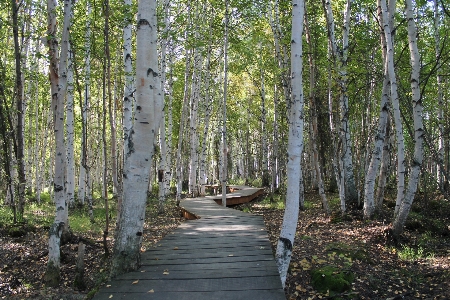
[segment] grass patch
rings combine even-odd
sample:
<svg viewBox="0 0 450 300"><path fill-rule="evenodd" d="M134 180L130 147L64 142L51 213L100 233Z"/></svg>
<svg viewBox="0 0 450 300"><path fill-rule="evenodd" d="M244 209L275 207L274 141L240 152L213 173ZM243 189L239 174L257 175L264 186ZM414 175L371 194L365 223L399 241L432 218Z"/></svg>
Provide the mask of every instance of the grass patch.
<svg viewBox="0 0 450 300"><path fill-rule="evenodd" d="M267 208L274 209L279 209L284 210L285 208L285 195L275 194L274 194L272 198L270 196L266 196L260 203L262 205Z"/></svg>
<svg viewBox="0 0 450 300"><path fill-rule="evenodd" d="M403 248L397 250L398 257L402 260L409 261L414 261L418 259L424 258L425 254L425 252L422 246L420 246L416 249L412 247L405 245L401 247Z"/></svg>

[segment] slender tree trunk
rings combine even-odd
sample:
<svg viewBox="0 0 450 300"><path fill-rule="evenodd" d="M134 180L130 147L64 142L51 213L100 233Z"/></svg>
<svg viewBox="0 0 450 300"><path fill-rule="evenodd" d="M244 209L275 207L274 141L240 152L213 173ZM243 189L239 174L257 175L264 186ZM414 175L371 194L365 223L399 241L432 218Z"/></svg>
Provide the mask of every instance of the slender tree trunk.
<svg viewBox="0 0 450 300"><path fill-rule="evenodd" d="M15 82L15 92L17 115L16 145L16 158L18 177L17 200L17 211L19 222L23 219L24 208L25 204L25 186L26 184L24 158L24 106L22 68L21 52L19 42L19 34L18 15L19 9L18 4L15 0L11 0L11 6L13 22L14 56L15 54L15 71L16 75Z"/></svg>
<svg viewBox="0 0 450 300"><path fill-rule="evenodd" d="M227 155L228 157L227 148L227 136L226 129L227 131L226 122L226 114L227 110L226 107L227 99L228 61L228 27L229 17L228 4L229 6L228 0L225 0L226 9L225 12L225 19L224 42L224 73L223 96L223 100L222 123L222 153L223 157L222 174L221 182L222 190L222 205L226 208L226 194L227 172Z"/></svg>
<svg viewBox="0 0 450 300"><path fill-rule="evenodd" d="M411 86L412 94L413 118L414 122L414 153L408 185L404 198L396 215L393 222L393 232L395 236L399 236L403 232L403 228L412 205L417 188L423 159L423 138L424 132L422 112L423 114L423 108L419 84L420 82L420 69L421 67L420 56L417 43L417 28L414 20L415 16L414 11L414 7L411 0L405 0L406 8L405 8L407 23L409 48L410 52L411 72L411 78L410 82Z"/></svg>
<svg viewBox="0 0 450 300"><path fill-rule="evenodd" d="M157 102L162 98L156 93L160 90L155 88L158 83L158 72L156 4L156 0L141 0L138 7L137 24L136 81L136 106L135 121L127 141L128 157L125 161L123 180L123 196L120 219L118 223L117 234L115 242L111 271L112 277L138 268L140 263L140 254L145 216L145 209L147 197L147 189L149 181L149 171L152 165L155 136L160 124L162 104Z"/></svg>
<svg viewBox="0 0 450 300"><path fill-rule="evenodd" d="M437 93L438 109L437 107L438 125L439 129L438 132L439 136L438 141L438 160L441 165L444 161L444 150L445 146L444 137L444 104L443 83L442 76L440 70L437 73ZM440 61L441 57L440 27L440 16L439 9L438 0L434 0L434 28L435 48L435 52L436 61ZM437 176L439 185L442 186L444 182L443 170L438 165L437 170Z"/></svg>
<svg viewBox="0 0 450 300"><path fill-rule="evenodd" d="M405 173L405 150L403 132L403 125L402 125L396 78L394 64L394 50L391 31L392 30L389 24L389 16L385 0L380 0L381 10L383 23L382 23L384 30L387 48L387 60L390 83L391 100L393 107L393 113L395 125L397 149L397 193L395 215L397 214L402 200L404 197Z"/></svg>
<svg viewBox="0 0 450 300"><path fill-rule="evenodd" d="M313 166L319 192L319 194L322 200L322 205L324 209L326 214L330 213L329 207L325 192L321 169L320 170L319 156L317 148L318 127L317 112L315 91L315 87L316 77L315 79L316 68L314 59L313 54L313 47L311 39L311 35L309 29L309 25L308 18L306 10L306 3L305 6L305 15L304 19L306 39L309 47L308 59L310 72L309 85L309 95L311 115L311 128L310 137L312 146L313 158Z"/></svg>
<svg viewBox="0 0 450 300"><path fill-rule="evenodd" d="M50 74L55 141L56 145L55 150L54 181L54 200L56 207L56 214L54 223L51 225L49 233L49 249L48 262L44 280L48 286L57 286L60 280L60 245L62 234L68 230L68 212L65 181L66 153L64 137L64 98L66 93L67 73L67 62L69 42L69 33L71 21L71 10L72 4L71 0L64 0L64 18L62 36L61 53L61 57L58 56L58 43L56 37L57 24L56 19L56 11L57 3L53 0L48 0L47 4L48 18L48 39L50 63Z"/></svg>
<svg viewBox="0 0 450 300"><path fill-rule="evenodd" d="M87 21L86 26L85 45L86 49L85 60L85 78L84 99L80 99L81 117L82 121L81 123L82 127L81 142L81 159L79 179L78 200L81 205L84 205L85 201L89 194L88 190L89 180L88 182L89 173L89 169L87 161L88 160L87 141L87 115L89 106L90 92L90 62L91 32L90 17L92 9L91 6L90 1L87 1Z"/></svg>
<svg viewBox="0 0 450 300"><path fill-rule="evenodd" d="M200 194L205 196L205 190L204 185L207 184L207 161L206 161L208 141L209 125L213 107L213 102L211 99L210 90L211 72L210 67L212 46L211 43L208 46L206 62L205 94L205 99L204 103L205 109L205 118L201 146L199 163L200 163L199 167L201 190ZM210 27L210 34L212 31L212 21ZM212 41L211 34L210 35L210 41Z"/></svg>
<svg viewBox="0 0 450 300"><path fill-rule="evenodd" d="M287 178L286 207L276 252L276 259L283 287L284 287L292 253L297 224L299 209L300 186L299 184L302 170L300 162L303 149L303 101L302 70L302 41L304 10L304 1L300 0L292 0L292 19L291 54L291 66L292 74L291 79L292 87L292 97L289 108L289 130L288 153Z"/></svg>
<svg viewBox="0 0 450 300"><path fill-rule="evenodd" d="M104 27L105 49L106 71L106 84L107 92L106 96L108 99L108 111L110 131L110 151L111 155L110 159L111 161L111 175L113 183L113 194L116 198L120 192L120 188L118 178L117 155L116 123L116 118L115 101L112 96L111 77L111 58L109 42L109 21L110 9L109 0L104 0L104 14L105 22ZM107 161L105 158L105 163Z"/></svg>
<svg viewBox="0 0 450 300"><path fill-rule="evenodd" d="M70 43L69 46L69 53L67 71L67 86L66 109L66 120L67 142L67 174L67 200L69 207L73 207L75 203L75 174L74 151L74 97L73 74L73 57L70 48Z"/></svg>
<svg viewBox="0 0 450 300"><path fill-rule="evenodd" d="M347 0L346 7L344 11L344 19L343 32L342 49L338 49L337 41L335 37L335 29L333 13L331 6L331 0L323 0L327 20L328 34L333 56L335 68L338 75L339 94L340 104L340 142L342 146L342 150L341 157L343 168L342 170L345 181L345 198L348 203L358 203L358 194L356 188L353 171L351 135L350 131L348 118L349 114L348 94L347 89L348 88L347 77L348 44L350 24L350 12L351 0Z"/></svg>
<svg viewBox="0 0 450 300"><path fill-rule="evenodd" d="M183 103L179 125L179 130L178 143L176 163L176 200L178 206L181 200L182 186L183 175L182 160L182 152L183 140L185 121L187 116L188 110L188 83L190 64L190 51L187 51L186 56L186 64L184 80L184 90Z"/></svg>

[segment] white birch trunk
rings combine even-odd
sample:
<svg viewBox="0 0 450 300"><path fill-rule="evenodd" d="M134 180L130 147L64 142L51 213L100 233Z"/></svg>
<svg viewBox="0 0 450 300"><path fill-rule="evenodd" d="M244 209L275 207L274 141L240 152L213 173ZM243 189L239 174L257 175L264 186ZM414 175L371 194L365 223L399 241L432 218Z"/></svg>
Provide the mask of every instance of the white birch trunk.
<svg viewBox="0 0 450 300"><path fill-rule="evenodd" d="M443 110L444 104L443 98L444 100L442 77L441 72L437 71L437 96L438 106L437 110L438 124L439 129L438 146L438 158L439 164L443 164L444 158L444 149L445 145L444 138L444 114ZM435 49L435 53L436 61L439 61L441 58L441 50L440 33L439 31L441 26L439 9L438 0L434 0L434 27ZM437 169L437 176L439 185L442 186L444 182L443 169L438 164Z"/></svg>
<svg viewBox="0 0 450 300"><path fill-rule="evenodd" d="M411 82L413 115L414 125L414 153L408 185L404 198L396 215L393 224L393 232L395 236L399 236L403 231L404 226L416 193L423 159L423 139L424 131L422 114L423 110L419 84L420 80L420 69L421 65L420 60L420 56L417 44L417 30L414 18L415 19L414 8L411 0L405 0L406 8L405 7L406 14L411 66Z"/></svg>
<svg viewBox="0 0 450 300"><path fill-rule="evenodd" d="M226 208L226 193L227 171L227 155L228 157L227 149L226 116L227 109L226 108L227 99L228 73L228 25L229 17L228 4L229 6L228 0L225 0L226 9L225 12L225 19L224 42L224 72L223 95L222 128L222 154L223 158L222 165L222 176L221 180L222 194L222 205Z"/></svg>
<svg viewBox="0 0 450 300"><path fill-rule="evenodd" d="M159 190L159 195L158 193L159 200L160 212L163 212L165 206L163 206L168 190L166 185L167 181L165 178L169 172L169 167L167 159L168 152L167 151L166 121L167 106L164 106L159 132L160 140L159 139L161 158L160 156L159 172L163 172L158 176L162 176L162 178L158 178ZM161 48L161 66L160 79L161 101L165 104L165 87L166 75L167 61L166 56L168 40L167 36L170 24L169 19L169 0L164 0L164 21L165 27L161 41L160 50ZM169 136L171 133L169 131Z"/></svg>
<svg viewBox="0 0 450 300"><path fill-rule="evenodd" d="M54 183L53 194L56 209L55 222L51 225L49 233L49 250L47 267L44 279L48 286L55 286L59 283L60 277L60 243L62 234L68 230L68 212L65 181L66 155L64 136L64 98L66 93L67 73L67 65L69 37L69 33L71 21L71 12L72 2L69 0L64 0L64 18L62 35L61 54L58 60L58 43L56 39L57 22L56 21L56 10L57 4L55 0L48 0L47 4L48 16L48 41L50 57L50 72L53 114L56 149L55 147Z"/></svg>
<svg viewBox="0 0 450 300"><path fill-rule="evenodd" d="M155 136L161 119L162 103L157 102L162 98L156 94L159 90L156 86L158 82L158 73L156 5L156 0L141 0L138 5L137 30L136 75L136 106L135 121L126 143L128 143L123 178L123 194L121 211L114 248L111 272L111 276L114 277L125 272L138 269L140 262L140 254L145 216L145 209L147 197L147 189L149 181L149 173L152 163Z"/></svg>
<svg viewBox="0 0 450 300"><path fill-rule="evenodd" d="M206 105L205 114L205 118L202 139L200 154L199 165L199 182L201 185L201 189L200 194L205 196L205 189L204 185L207 184L207 163L206 159L207 153L207 148L209 128L209 124L212 112L213 104L211 100L210 92L211 70L210 71L211 49L211 43L210 43L207 51L206 67L205 90L205 107ZM212 22L210 28L210 32L212 32ZM210 34L210 42L212 40Z"/></svg>
<svg viewBox="0 0 450 300"><path fill-rule="evenodd" d="M387 61L390 83L391 101L393 109L393 114L395 126L397 149L397 189L396 206L394 214L397 215L401 202L404 197L405 173L405 151L403 131L397 87L397 83L394 64L394 47L392 39L392 30L389 24L389 15L385 0L380 0L382 19L387 49Z"/></svg>
<svg viewBox="0 0 450 300"><path fill-rule="evenodd" d="M67 69L67 86L66 109L66 120L67 142L67 180L66 178L67 186L67 200L69 207L73 207L75 203L75 174L74 151L74 99L73 72L72 55L69 43L69 53Z"/></svg>
<svg viewBox="0 0 450 300"><path fill-rule="evenodd" d="M91 49L90 51L91 43L90 41L91 37L91 32L90 17L92 10L91 6L90 1L87 1L87 20L86 24L85 45L86 49L85 60L85 87L84 96L81 115L82 119L82 139L81 160L79 177L78 200L83 206L88 195L87 189L89 184L88 179L89 170L87 164L87 158L88 154L87 147L87 115L89 106L90 92L90 59Z"/></svg>
<svg viewBox="0 0 450 300"><path fill-rule="evenodd" d="M125 81L124 89L123 108L123 123L124 147L124 157L128 152L128 145L126 142L128 139L133 123L133 114L134 98L133 89L134 91L133 83L134 79L133 75L132 58L132 19L131 10L132 0L124 0L124 9L127 13L125 19L125 26L123 32L123 38L124 42L123 47L123 57L124 61Z"/></svg>
<svg viewBox="0 0 450 300"><path fill-rule="evenodd" d="M182 150L185 121L187 116L188 110L188 83L190 64L190 55L191 55L189 51L187 51L186 56L186 63L184 79L184 88L183 103L180 120L179 127L178 145L177 149L176 166L176 201L178 206L181 200L182 186L183 175L182 160L182 155L181 150Z"/></svg>
<svg viewBox="0 0 450 300"><path fill-rule="evenodd" d="M300 186L299 184L301 176L301 157L303 149L303 101L302 70L302 42L304 7L304 0L293 0L292 19L291 54L291 66L292 74L291 79L292 87L292 98L289 104L289 132L288 149L287 182L286 207L276 252L276 259L283 287L284 287L292 253L297 224L299 209Z"/></svg>
<svg viewBox="0 0 450 300"><path fill-rule="evenodd" d="M331 6L331 0L323 0L327 20L328 34L337 73L338 73L338 83L340 91L339 100L340 98L340 137L342 148L341 158L343 166L342 170L345 181L345 198L350 203L357 203L358 199L353 171L351 140L351 136L348 117L349 113L348 95L347 88L347 69L348 47L350 20L350 14L351 0L347 0L344 12L344 18L342 46L341 52L338 48L337 41L335 37L335 26L333 14Z"/></svg>
<svg viewBox="0 0 450 300"><path fill-rule="evenodd" d="M190 150L189 173L189 193L192 197L196 197L198 192L197 185L198 157L198 113L200 90L201 75L202 61L201 55L199 49L194 49L194 69L192 79L192 84L190 100Z"/></svg>

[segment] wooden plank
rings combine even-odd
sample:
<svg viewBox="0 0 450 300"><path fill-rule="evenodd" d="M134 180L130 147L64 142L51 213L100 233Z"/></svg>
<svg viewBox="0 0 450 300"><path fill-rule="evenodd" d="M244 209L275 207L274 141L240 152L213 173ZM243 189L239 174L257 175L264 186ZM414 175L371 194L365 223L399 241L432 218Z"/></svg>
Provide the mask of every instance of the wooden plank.
<svg viewBox="0 0 450 300"><path fill-rule="evenodd" d="M266 289L279 289L281 284L279 275L275 276L231 278L187 279L175 279L171 280L167 279L163 280L151 280L145 279L133 284L133 281L126 281L128 282L119 281L111 282L107 290L111 292L121 293L124 292L129 292L145 293L152 289L156 292L194 292L215 291L219 291L223 290L228 291L240 291L257 290L263 287Z"/></svg>
<svg viewBox="0 0 450 300"><path fill-rule="evenodd" d="M233 278L270 276L278 276L278 273L273 268L259 267L254 268L239 268L222 270L219 272L216 270L203 270L200 272L197 270L184 270L162 269L152 269L146 270L143 267L140 272L132 272L120 275L115 279L118 281L132 281L146 279L190 279L195 278L199 279L218 278Z"/></svg>
<svg viewBox="0 0 450 300"><path fill-rule="evenodd" d="M258 300L286 300L283 290L262 290L240 291L226 291L192 292L185 292L181 293L175 292L152 292L150 288L146 293L113 293L103 290L96 295L95 299L102 300L145 300L149 299L154 300L182 300L205 299L214 300L218 299L225 300L247 300L251 299ZM110 296L114 296L111 299Z"/></svg>

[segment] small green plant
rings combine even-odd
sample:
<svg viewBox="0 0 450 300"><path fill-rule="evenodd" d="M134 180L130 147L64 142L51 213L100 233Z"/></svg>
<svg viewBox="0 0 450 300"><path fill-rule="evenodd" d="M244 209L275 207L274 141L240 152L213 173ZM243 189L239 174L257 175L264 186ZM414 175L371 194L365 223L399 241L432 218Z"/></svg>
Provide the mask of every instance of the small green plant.
<svg viewBox="0 0 450 300"><path fill-rule="evenodd" d="M420 246L416 249L413 248L405 245L397 252L400 259L407 261L413 261L424 257L424 250L422 246Z"/></svg>
<svg viewBox="0 0 450 300"><path fill-rule="evenodd" d="M251 213L251 209L247 206L246 206L244 207L243 207L242 211L247 213Z"/></svg>

